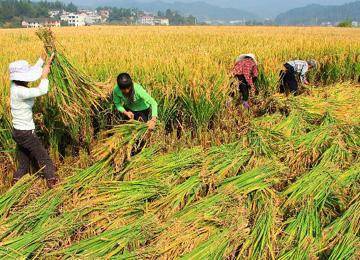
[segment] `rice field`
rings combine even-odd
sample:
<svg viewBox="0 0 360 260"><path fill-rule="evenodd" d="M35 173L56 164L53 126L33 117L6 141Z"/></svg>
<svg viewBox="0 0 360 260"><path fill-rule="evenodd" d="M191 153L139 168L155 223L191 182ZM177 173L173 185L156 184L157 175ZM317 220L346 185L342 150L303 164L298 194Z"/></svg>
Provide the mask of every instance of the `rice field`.
<svg viewBox="0 0 360 260"><path fill-rule="evenodd" d="M38 132L56 164L62 181L54 190L47 190L41 177L31 173L10 188L11 177L16 165L15 148L10 132L8 63L17 59L35 60L48 45L49 35L37 33L33 30L0 30L0 97L2 104L0 113L0 259L296 259L358 259L360 242L360 124L360 31L356 29L330 28L260 27L86 27L54 29L57 53L50 79L50 94L38 100L35 107ZM128 72L159 101L160 122L143 151L133 157L129 156L136 142L148 134L144 124L138 122L122 123L116 118L110 96L117 74L124 71ZM229 102L232 81L229 73L237 54L255 52L260 63L260 93L253 101L256 105L252 112L245 111L235 101ZM277 93L278 73L285 61L298 58L319 60L320 68L309 75L313 83L302 95L285 97Z"/></svg>

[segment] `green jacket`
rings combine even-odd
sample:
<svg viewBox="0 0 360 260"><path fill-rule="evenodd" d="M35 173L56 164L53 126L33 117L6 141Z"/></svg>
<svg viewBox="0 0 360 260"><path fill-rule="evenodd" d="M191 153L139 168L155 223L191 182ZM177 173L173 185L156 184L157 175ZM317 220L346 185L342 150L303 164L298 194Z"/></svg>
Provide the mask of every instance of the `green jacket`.
<svg viewBox="0 0 360 260"><path fill-rule="evenodd" d="M122 93L122 92L118 86L119 85L116 85L113 91L113 100L116 107L118 111L122 113L126 111L126 109L128 109L134 112L142 111L151 108L152 113L152 117L157 117L158 115L158 105L156 101L152 98L140 84L134 83L134 102L129 102L129 101Z"/></svg>

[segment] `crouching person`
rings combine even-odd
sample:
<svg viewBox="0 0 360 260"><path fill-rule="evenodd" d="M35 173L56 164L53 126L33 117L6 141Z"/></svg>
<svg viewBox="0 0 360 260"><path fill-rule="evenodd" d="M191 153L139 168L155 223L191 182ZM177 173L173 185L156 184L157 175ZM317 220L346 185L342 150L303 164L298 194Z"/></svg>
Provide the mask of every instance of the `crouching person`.
<svg viewBox="0 0 360 260"><path fill-rule="evenodd" d="M246 109L250 109L249 99L251 94L253 97L258 91L255 82L257 81L258 75L258 66L255 54L243 54L238 57L232 71L232 75L238 79L239 85L239 90L242 95L242 101L243 105Z"/></svg>
<svg viewBox="0 0 360 260"><path fill-rule="evenodd" d="M44 62L41 58L34 66L30 66L28 62L23 60L12 62L9 67L10 72L11 88L10 92L12 121L13 127L13 137L17 145L17 153L19 166L13 177L13 185L22 178L29 170L32 158L35 159L38 165L43 171L48 187L52 188L57 184L58 180L55 171L55 167L48 153L35 133L35 127L32 109L34 104L35 98L47 94L49 87L49 82L47 78L50 71L50 67L55 54L53 54L44 67ZM29 88L29 83L41 79L40 85L35 88Z"/></svg>
<svg viewBox="0 0 360 260"><path fill-rule="evenodd" d="M158 113L158 105L154 98L147 93L147 92L140 84L134 83L130 75L126 73L121 73L117 78L117 84L113 91L113 100L116 107L118 111L124 115L127 119L131 120L135 120L147 123L149 130L154 130L157 121Z"/></svg>
<svg viewBox="0 0 360 260"><path fill-rule="evenodd" d="M290 93L295 95L299 95L299 80L303 85L308 85L310 84L307 78L308 71L313 69L317 69L317 61L313 60L304 61L302 60L295 60L286 62L284 65L285 70L280 71L280 93L286 93L286 94Z"/></svg>

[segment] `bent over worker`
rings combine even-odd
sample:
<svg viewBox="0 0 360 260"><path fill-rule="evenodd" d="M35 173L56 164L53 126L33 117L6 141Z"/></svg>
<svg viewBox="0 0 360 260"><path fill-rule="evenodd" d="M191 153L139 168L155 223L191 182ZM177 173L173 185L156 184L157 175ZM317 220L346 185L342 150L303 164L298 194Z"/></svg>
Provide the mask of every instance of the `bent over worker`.
<svg viewBox="0 0 360 260"><path fill-rule="evenodd" d="M249 99L250 93L255 94L257 90L255 83L258 77L258 67L256 57L254 54L242 54L237 58L236 62L232 71L232 75L238 79L239 83L239 90L242 94L242 98L243 106L248 109L250 108Z"/></svg>
<svg viewBox="0 0 360 260"><path fill-rule="evenodd" d="M147 123L149 130L153 130L156 125L158 114L158 105L154 98L148 94L146 90L138 83L134 83L131 77L128 73L120 73L117 78L117 84L113 91L113 100L117 110L129 119L132 119L144 122L148 122Z"/></svg>
<svg viewBox="0 0 360 260"><path fill-rule="evenodd" d="M51 55L43 69L44 61L40 58L34 66L30 66L28 62L23 60L16 61L10 64L9 68L10 72L11 87L10 94L13 131L12 135L17 145L17 152L19 164L17 171L14 173L13 184L20 180L28 171L30 167L31 159L34 158L37 162L38 166L42 168L49 188L53 188L58 181L55 171L55 167L48 153L35 133L35 126L33 118L33 113L32 109L34 105L35 98L47 94L49 89L49 80L47 79L54 54ZM41 81L38 87L30 88L28 83L38 81L41 77Z"/></svg>
<svg viewBox="0 0 360 260"><path fill-rule="evenodd" d="M288 62L284 64L285 70L280 72L280 93L290 92L290 93L294 94L298 94L298 79L299 77L301 83L305 85L309 85L310 84L306 75L310 69L317 69L317 61L312 59L305 61L301 60L297 60L289 61Z"/></svg>

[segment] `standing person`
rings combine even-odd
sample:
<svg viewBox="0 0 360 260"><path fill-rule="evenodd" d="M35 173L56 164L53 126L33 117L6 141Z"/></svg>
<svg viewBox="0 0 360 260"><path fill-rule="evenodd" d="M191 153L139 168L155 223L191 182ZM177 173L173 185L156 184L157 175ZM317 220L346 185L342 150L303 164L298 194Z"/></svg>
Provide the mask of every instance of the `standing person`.
<svg viewBox="0 0 360 260"><path fill-rule="evenodd" d="M238 79L239 83L239 91L241 92L243 105L246 109L250 109L249 96L251 92L253 96L257 91L255 84L258 76L258 66L255 54L242 54L237 58L236 62L232 71L232 75Z"/></svg>
<svg viewBox="0 0 360 260"><path fill-rule="evenodd" d="M55 167L48 153L35 133L35 124L33 118L33 109L35 98L47 94L49 87L49 80L47 79L50 69L54 54L51 55L43 69L44 61L41 57L34 66L30 66L28 62L23 60L16 61L10 64L9 68L10 72L11 88L10 93L13 130L13 137L17 145L17 152L19 165L17 170L14 174L13 185L28 172L32 157L36 160L39 167L43 170L46 180L48 188L52 188L57 184L58 180L55 171ZM41 81L38 87L34 88L29 88L29 83L39 80L41 77Z"/></svg>
<svg viewBox="0 0 360 260"><path fill-rule="evenodd" d="M285 70L280 72L280 82L281 80L280 89L280 93L290 92L291 93L295 95L299 94L298 93L298 78L300 78L301 83L305 85L309 85L310 84L306 76L307 72L312 69L317 69L317 61L312 59L305 61L301 60L297 60L289 61L288 62L284 64Z"/></svg>
<svg viewBox="0 0 360 260"><path fill-rule="evenodd" d="M147 123L149 130L154 130L157 121L158 113L158 105L154 98L150 96L144 88L138 83L134 83L131 77L128 73L120 73L117 78L117 84L113 91L113 100L118 111L120 112L129 119L132 119L144 122L148 122Z"/></svg>

